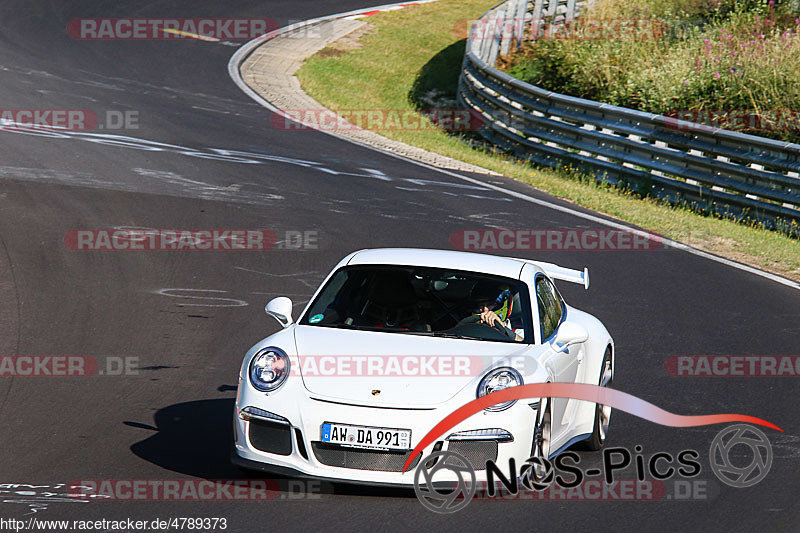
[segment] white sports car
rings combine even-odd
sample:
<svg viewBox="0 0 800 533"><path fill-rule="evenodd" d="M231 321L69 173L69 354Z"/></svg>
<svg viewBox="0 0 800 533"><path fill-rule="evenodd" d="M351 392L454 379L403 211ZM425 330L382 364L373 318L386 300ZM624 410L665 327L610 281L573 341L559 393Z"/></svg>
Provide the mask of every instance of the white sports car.
<svg viewBox="0 0 800 533"><path fill-rule="evenodd" d="M536 261L462 252L418 249L373 249L350 253L329 274L296 321L292 318L292 302L283 296L267 303L266 313L281 322L283 329L257 343L245 355L240 372L234 419L234 463L248 469L368 484L412 485L419 455L405 473L402 467L413 449L438 422L466 403L494 391L522 384L556 382L609 385L614 373L614 341L599 319L566 304L553 283L554 279L583 284L588 289L588 273ZM580 440L588 449L599 449L605 442L611 407L572 399L543 398L497 404L459 423L451 432L424 450L421 457L439 450L453 450L471 461L479 481L484 479L487 459L506 465L512 456L519 464L532 456L551 458Z"/></svg>

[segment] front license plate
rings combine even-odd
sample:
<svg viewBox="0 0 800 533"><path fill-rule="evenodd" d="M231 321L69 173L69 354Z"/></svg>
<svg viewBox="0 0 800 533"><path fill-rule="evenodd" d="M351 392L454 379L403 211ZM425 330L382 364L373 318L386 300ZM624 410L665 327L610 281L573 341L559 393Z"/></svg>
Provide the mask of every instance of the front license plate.
<svg viewBox="0 0 800 533"><path fill-rule="evenodd" d="M363 448L382 449L399 449L406 450L410 449L411 430L361 426L325 422L322 426L321 437L323 442Z"/></svg>

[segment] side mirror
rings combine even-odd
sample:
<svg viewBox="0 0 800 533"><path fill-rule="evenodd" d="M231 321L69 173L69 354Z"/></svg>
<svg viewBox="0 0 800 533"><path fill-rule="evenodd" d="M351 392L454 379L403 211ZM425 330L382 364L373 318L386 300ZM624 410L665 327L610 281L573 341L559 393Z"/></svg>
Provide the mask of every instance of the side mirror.
<svg viewBox="0 0 800 533"><path fill-rule="evenodd" d="M587 330L582 326L574 322L567 321L561 324L557 331L556 335L551 344L553 350L557 353L562 352L571 345L584 342L587 340L589 335Z"/></svg>
<svg viewBox="0 0 800 533"><path fill-rule="evenodd" d="M266 314L274 318L285 328L293 323L292 315L293 305L292 301L286 297L277 297L267 303L265 309Z"/></svg>

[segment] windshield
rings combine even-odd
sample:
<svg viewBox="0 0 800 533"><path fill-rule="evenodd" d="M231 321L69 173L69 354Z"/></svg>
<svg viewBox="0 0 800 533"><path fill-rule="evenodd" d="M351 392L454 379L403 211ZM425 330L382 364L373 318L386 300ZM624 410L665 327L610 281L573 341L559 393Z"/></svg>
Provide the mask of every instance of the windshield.
<svg viewBox="0 0 800 533"><path fill-rule="evenodd" d="M522 281L497 276L427 267L370 265L343 267L333 275L299 322L305 325L496 341L533 343L528 290Z"/></svg>

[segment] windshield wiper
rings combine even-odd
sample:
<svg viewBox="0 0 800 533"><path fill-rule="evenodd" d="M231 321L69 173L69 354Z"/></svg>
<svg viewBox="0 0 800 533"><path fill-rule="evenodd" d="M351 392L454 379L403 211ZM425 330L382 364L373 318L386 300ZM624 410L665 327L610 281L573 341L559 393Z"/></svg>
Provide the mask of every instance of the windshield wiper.
<svg viewBox="0 0 800 533"><path fill-rule="evenodd" d="M431 332L431 335L435 337L450 338L460 339L465 340L484 340L479 338L450 333L442 332Z"/></svg>
<svg viewBox="0 0 800 533"><path fill-rule="evenodd" d="M372 328L350 324L342 323L336 324L325 324L321 326L325 327L329 327L339 329L346 329L364 331L368 331L379 330L379 328Z"/></svg>

